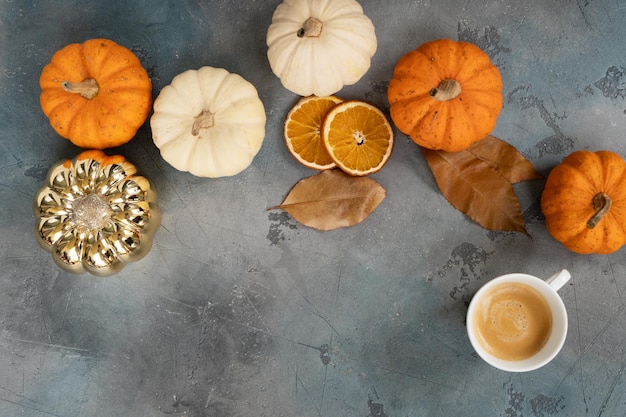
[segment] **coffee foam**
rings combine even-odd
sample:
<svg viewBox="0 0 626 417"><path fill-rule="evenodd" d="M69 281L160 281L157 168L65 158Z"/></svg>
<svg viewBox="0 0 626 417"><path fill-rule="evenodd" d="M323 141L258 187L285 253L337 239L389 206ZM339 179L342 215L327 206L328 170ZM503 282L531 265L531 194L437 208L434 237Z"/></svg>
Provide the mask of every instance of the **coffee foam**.
<svg viewBox="0 0 626 417"><path fill-rule="evenodd" d="M492 304L490 309L482 314L488 315L492 324L492 330L495 336L507 342L512 342L527 337L529 322L525 306L521 303L515 300L503 300Z"/></svg>
<svg viewBox="0 0 626 417"><path fill-rule="evenodd" d="M476 311L475 327L479 341L485 350L497 357L507 360L518 360L527 358L538 352L545 344L551 331L552 321L550 309L546 301L537 291L528 285L517 283L507 283L496 286L482 297L479 307Z"/></svg>

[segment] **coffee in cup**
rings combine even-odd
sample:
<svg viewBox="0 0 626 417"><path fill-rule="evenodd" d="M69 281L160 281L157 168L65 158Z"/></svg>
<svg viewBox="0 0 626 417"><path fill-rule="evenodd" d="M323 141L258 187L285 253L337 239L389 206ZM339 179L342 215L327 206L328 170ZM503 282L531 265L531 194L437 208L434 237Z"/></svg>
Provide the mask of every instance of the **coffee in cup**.
<svg viewBox="0 0 626 417"><path fill-rule="evenodd" d="M567 331L567 314L562 300L556 291L570 279L570 273L564 270L545 281L531 275L521 274L510 274L499 277L487 283L479 290L471 301L467 316L467 329L470 340L478 354L487 362L500 369L516 372L528 371L542 366L551 360L560 350L564 342Z"/></svg>

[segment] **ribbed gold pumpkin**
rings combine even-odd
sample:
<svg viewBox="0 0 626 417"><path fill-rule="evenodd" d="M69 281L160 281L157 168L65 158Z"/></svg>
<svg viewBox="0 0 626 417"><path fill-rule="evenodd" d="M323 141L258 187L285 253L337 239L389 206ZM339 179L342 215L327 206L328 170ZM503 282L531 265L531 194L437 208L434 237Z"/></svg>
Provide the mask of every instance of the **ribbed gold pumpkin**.
<svg viewBox="0 0 626 417"><path fill-rule="evenodd" d="M33 202L33 209L36 219L35 235L40 245L50 253L57 265L66 271L76 273L88 272L99 276L110 275L120 271L127 263L139 260L148 253L152 245L153 236L160 224L161 217L156 192L145 177L137 175L136 167L120 155L108 156L98 149L83 152L73 159L59 162L50 169L45 184L36 195Z"/></svg>

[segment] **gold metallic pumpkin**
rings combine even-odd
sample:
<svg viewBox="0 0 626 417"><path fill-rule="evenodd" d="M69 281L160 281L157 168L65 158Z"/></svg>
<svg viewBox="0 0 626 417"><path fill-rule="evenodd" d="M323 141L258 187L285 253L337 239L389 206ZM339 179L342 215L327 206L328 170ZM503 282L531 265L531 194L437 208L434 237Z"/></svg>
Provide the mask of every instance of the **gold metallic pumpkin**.
<svg viewBox="0 0 626 417"><path fill-rule="evenodd" d="M48 173L46 185L39 190L33 201L33 210L36 217L36 237L41 246L52 254L54 261L65 271L76 273L88 272L100 276L110 275L120 271L129 262L136 261L146 255L151 247L153 235L160 225L160 211L157 205L157 194L145 177L136 175L136 167L120 155L110 156L99 150L81 152L75 159L62 161L54 165Z"/></svg>

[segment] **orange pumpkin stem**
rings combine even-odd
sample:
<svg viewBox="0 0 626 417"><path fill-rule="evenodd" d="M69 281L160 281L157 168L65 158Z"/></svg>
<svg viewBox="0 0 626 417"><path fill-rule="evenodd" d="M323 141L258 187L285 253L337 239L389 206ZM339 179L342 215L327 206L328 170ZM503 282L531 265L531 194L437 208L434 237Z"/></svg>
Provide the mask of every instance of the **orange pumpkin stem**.
<svg viewBox="0 0 626 417"><path fill-rule="evenodd" d="M215 114L207 110L204 110L196 117L192 126L192 136L198 136L201 129L210 128L214 126L214 118Z"/></svg>
<svg viewBox="0 0 626 417"><path fill-rule="evenodd" d="M321 35L323 24L319 19L313 17L309 17L303 24L301 28L297 31L297 36L301 38L306 37L318 37Z"/></svg>
<svg viewBox="0 0 626 417"><path fill-rule="evenodd" d="M587 221L587 227L592 230L608 212L612 204L612 200L610 196L604 192L600 192L595 195L592 201L592 206L596 211L592 217Z"/></svg>
<svg viewBox="0 0 626 417"><path fill-rule="evenodd" d="M451 100L459 96L462 90L461 85L457 80L451 79L443 79L436 88L431 89L429 93L430 96L439 101Z"/></svg>
<svg viewBox="0 0 626 417"><path fill-rule="evenodd" d="M64 91L71 93L78 94L87 99L93 99L97 95L99 91L99 87L95 79L89 78L81 82L74 82L66 81L62 82L61 87Z"/></svg>

